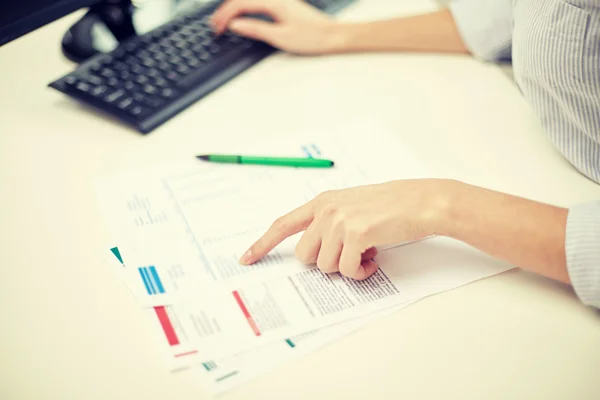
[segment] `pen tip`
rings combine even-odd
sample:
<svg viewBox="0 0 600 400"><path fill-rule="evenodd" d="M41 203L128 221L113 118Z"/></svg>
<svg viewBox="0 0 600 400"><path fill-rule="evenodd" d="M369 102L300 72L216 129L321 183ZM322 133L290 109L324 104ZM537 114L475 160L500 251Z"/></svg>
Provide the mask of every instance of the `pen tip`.
<svg viewBox="0 0 600 400"><path fill-rule="evenodd" d="M207 155L198 155L197 158L203 160L209 160L209 156Z"/></svg>

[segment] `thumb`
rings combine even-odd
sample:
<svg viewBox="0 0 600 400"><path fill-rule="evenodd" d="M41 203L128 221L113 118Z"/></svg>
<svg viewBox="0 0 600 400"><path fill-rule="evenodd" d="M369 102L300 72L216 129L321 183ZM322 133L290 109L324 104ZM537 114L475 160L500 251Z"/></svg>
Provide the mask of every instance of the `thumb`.
<svg viewBox="0 0 600 400"><path fill-rule="evenodd" d="M236 34L252 39L270 43L277 34L277 28L274 23L259 20L252 18L237 18L229 23L229 29Z"/></svg>

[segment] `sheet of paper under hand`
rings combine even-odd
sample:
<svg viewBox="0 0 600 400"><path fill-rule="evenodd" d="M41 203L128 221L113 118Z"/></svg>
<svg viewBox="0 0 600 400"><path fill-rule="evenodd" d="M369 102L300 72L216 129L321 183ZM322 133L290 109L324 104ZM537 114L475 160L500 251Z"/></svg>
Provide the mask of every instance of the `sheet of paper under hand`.
<svg viewBox="0 0 600 400"><path fill-rule="evenodd" d="M307 147L336 162L336 168L329 170L309 170L228 165L212 165L185 162L162 166L153 171L129 175L107 182L100 191L100 204L119 242L132 261L125 275L141 304L149 307L182 304L188 310L176 325L207 358L221 359L307 332L361 317L495 274L511 268L463 244L442 238L436 238L383 251L377 258L380 270L367 280L360 282L335 274L324 274L314 266L306 266L297 261L293 251L298 235L286 240L260 262L251 267L241 267L237 261L245 249L279 216L311 199L323 191L388 180L389 170L402 171L395 178L413 178L426 175L408 154L402 154L401 147L389 132L371 132L369 144L351 141L352 137L362 137L347 131L357 127L346 127L341 135L322 134L308 146L305 137L294 145L287 145L289 154ZM419 249L408 262L405 256L412 247ZM363 157L370 152L377 156L377 161ZM199 320L209 321L200 330ZM439 258L428 256L443 253ZM385 169L382 159L389 164Z"/></svg>
<svg viewBox="0 0 600 400"><path fill-rule="evenodd" d="M210 391L216 394L221 394L238 387L251 380L298 359L358 330L362 329L410 304L406 303L360 318L348 321L321 329L294 336L283 341L273 343L263 347L255 348L232 357L224 359L219 362L208 361L202 362L199 366L199 372Z"/></svg>

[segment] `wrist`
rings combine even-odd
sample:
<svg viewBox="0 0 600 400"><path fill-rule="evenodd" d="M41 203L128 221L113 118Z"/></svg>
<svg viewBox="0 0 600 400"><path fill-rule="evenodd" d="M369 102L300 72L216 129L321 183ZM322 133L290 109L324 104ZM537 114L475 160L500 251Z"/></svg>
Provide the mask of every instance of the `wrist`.
<svg viewBox="0 0 600 400"><path fill-rule="evenodd" d="M442 236L456 238L459 234L458 229L460 224L457 223L459 218L461 204L463 204L469 186L462 182L450 179L434 180L432 190L424 204L423 211L421 215L422 223L428 235Z"/></svg>
<svg viewBox="0 0 600 400"><path fill-rule="evenodd" d="M356 51L357 40L360 35L360 24L350 23L333 22L329 26L326 33L327 51L329 53L345 53L353 51Z"/></svg>

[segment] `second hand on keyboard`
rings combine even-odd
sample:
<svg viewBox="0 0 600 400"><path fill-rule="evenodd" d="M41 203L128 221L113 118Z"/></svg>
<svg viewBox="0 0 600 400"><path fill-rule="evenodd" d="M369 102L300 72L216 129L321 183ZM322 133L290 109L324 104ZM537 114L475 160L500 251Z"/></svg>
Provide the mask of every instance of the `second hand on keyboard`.
<svg viewBox="0 0 600 400"><path fill-rule="evenodd" d="M148 133L182 110L277 50L268 45L227 33L215 38L209 20L221 1L204 6L148 33L129 40L110 53L94 57L80 66L72 73L50 84L51 87L98 109L144 133ZM354 0L310 0L312 4L326 12L329 8L336 11Z"/></svg>

